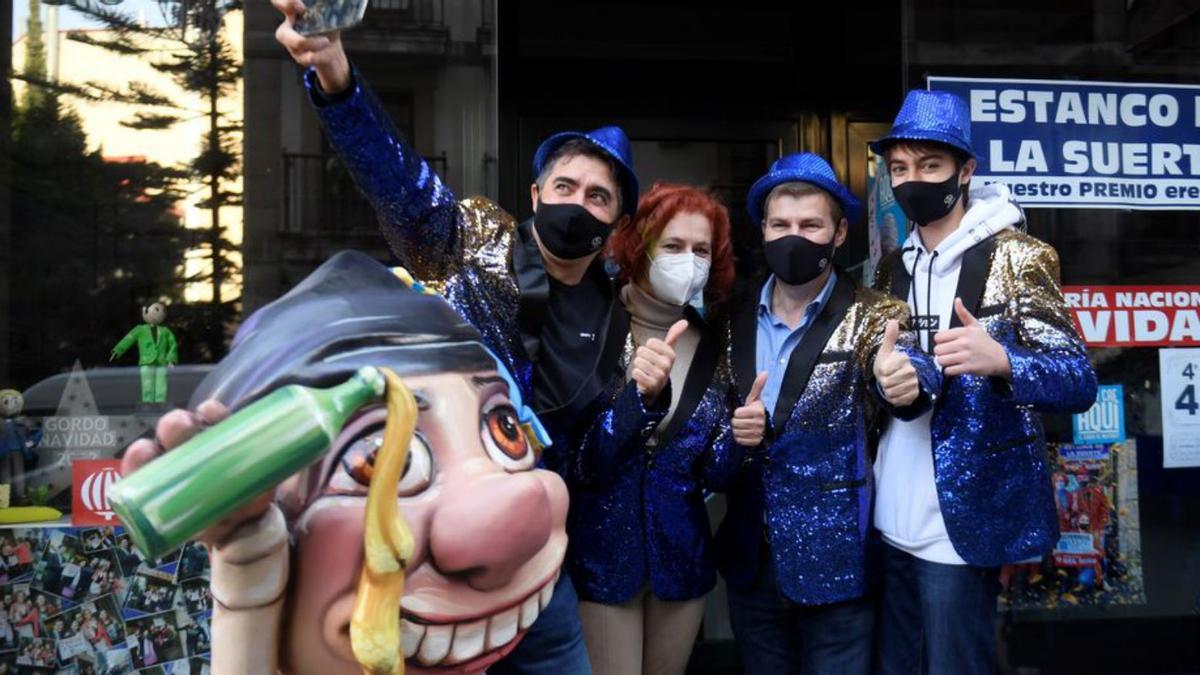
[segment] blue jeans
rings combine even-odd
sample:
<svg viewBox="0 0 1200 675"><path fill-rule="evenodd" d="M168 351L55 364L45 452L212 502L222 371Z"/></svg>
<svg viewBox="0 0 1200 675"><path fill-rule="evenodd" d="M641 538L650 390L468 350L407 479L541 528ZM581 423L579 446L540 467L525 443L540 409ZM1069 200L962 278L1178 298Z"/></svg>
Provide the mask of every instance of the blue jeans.
<svg viewBox="0 0 1200 675"><path fill-rule="evenodd" d="M825 605L809 606L798 605L785 598L778 589L775 568L770 551L764 547L757 576L752 586L740 589L728 587L730 617L745 675L867 675L870 670L875 607L870 597Z"/></svg>
<svg viewBox="0 0 1200 675"><path fill-rule="evenodd" d="M883 581L878 636L878 661L880 675L980 675L994 672L996 606L1000 588L997 568L940 564L920 559L885 543L883 547Z"/></svg>
<svg viewBox="0 0 1200 675"><path fill-rule="evenodd" d="M550 602L518 645L510 654L487 670L489 675L591 675L592 671L586 650L578 607L578 599L565 569L556 585Z"/></svg>

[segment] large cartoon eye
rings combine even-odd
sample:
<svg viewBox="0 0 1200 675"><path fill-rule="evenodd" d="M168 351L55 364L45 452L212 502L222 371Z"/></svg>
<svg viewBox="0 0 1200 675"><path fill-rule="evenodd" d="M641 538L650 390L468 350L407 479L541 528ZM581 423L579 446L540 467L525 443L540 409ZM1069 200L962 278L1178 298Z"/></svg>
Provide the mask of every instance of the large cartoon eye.
<svg viewBox="0 0 1200 675"><path fill-rule="evenodd" d="M521 427L516 410L511 405L502 404L491 408L483 414L481 434L484 445L490 457L508 472L526 471L532 468L536 459L535 452L527 440Z"/></svg>
<svg viewBox="0 0 1200 675"><path fill-rule="evenodd" d="M339 463L339 467L330 479L330 487L335 490L344 491L352 491L369 486L373 476L375 461L383 440L383 429L380 428L355 440L345 451ZM403 497L412 496L424 491L433 481L433 465L432 454L424 437L417 432L412 438L406 463L398 488L398 496Z"/></svg>

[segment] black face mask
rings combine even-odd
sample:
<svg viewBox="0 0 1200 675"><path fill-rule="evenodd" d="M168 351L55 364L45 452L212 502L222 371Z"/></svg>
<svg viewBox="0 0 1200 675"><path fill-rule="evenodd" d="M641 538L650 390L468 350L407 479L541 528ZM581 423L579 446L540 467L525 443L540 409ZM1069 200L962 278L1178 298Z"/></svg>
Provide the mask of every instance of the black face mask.
<svg viewBox="0 0 1200 675"><path fill-rule="evenodd" d="M541 242L548 252L560 259L569 260L583 258L601 249L610 233L612 226L599 220L584 207L577 204L546 204L539 199L538 205L534 216L534 226Z"/></svg>
<svg viewBox="0 0 1200 675"><path fill-rule="evenodd" d="M832 262L836 237L827 244L817 244L804 237L797 235L791 235L764 242L763 249L768 268L782 281L790 285L801 285L818 277Z"/></svg>
<svg viewBox="0 0 1200 675"><path fill-rule="evenodd" d="M947 215L961 196L962 187L957 173L941 183L908 181L892 189L897 201L908 218L919 225L924 226L941 219Z"/></svg>

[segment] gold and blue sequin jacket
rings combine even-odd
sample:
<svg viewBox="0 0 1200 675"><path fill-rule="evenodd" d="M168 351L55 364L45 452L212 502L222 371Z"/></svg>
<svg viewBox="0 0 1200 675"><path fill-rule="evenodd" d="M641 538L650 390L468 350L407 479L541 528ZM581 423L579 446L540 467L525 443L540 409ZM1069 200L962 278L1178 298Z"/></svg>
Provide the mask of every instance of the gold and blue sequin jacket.
<svg viewBox="0 0 1200 675"><path fill-rule="evenodd" d="M1020 231L1004 230L964 252L957 294L990 335L1005 348L1011 365L1011 380L972 375L946 376L941 397L935 404L931 427L935 479L940 507L955 552L972 565L993 567L1047 554L1057 542L1058 528L1040 413L1082 413L1095 402L1097 382L1085 348L1073 324L1060 292L1058 256L1052 247ZM897 251L881 262L874 287L907 299L911 281ZM957 316L952 316L951 327L960 326Z"/></svg>
<svg viewBox="0 0 1200 675"><path fill-rule="evenodd" d="M717 564L729 585L747 587L756 579L764 535L774 559L780 591L793 602L808 605L825 604L860 597L867 588L867 544L873 483L872 460L884 410L911 420L924 412L939 393L941 377L929 356L916 347L915 337L908 329L908 310L904 304L869 288L856 287L849 274L841 273L830 297L789 358L775 411L769 411L773 433L767 447L748 463L728 493L728 513L716 537ZM902 330L896 348L911 357L921 385L921 394L915 404L894 410L882 400L873 378L873 361L889 319L899 320ZM758 302L742 302L732 321L729 356L740 401L744 400L754 379ZM751 288L757 299L762 285Z"/></svg>
<svg viewBox="0 0 1200 675"><path fill-rule="evenodd" d="M600 411L571 454L567 476L573 498L567 521L571 544L567 564L578 594L584 600L609 604L622 604L641 591L648 582L656 598L673 602L701 597L716 585L710 525L704 500L706 490L723 490L742 463L743 451L732 442L729 376L724 347L724 323L708 324L689 308L686 318L703 333L688 371L674 414L663 429L657 429L666 409L645 408L634 383L612 383L608 392L609 404ZM629 338L622 361L626 368L634 354L633 341ZM668 403L673 396L669 385L658 397Z"/></svg>

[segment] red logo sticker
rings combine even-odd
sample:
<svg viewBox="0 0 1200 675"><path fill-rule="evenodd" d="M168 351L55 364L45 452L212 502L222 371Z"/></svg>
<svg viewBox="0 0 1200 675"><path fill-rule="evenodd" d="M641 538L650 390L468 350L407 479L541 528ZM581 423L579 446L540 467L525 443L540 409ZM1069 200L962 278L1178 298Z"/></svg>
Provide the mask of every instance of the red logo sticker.
<svg viewBox="0 0 1200 675"><path fill-rule="evenodd" d="M119 524L114 513L109 506L108 497L112 487L121 477L119 472L120 460L114 459L72 460L72 511L71 518L72 526L99 526Z"/></svg>

